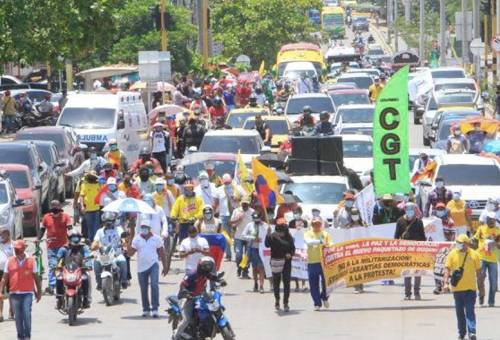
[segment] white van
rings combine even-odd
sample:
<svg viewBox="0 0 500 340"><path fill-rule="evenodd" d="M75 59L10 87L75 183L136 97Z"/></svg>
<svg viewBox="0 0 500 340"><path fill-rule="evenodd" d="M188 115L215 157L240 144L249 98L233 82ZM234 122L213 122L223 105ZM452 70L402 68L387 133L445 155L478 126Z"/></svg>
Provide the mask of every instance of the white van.
<svg viewBox="0 0 500 340"><path fill-rule="evenodd" d="M303 76L307 78L313 79L314 78L318 78L318 75L313 63L311 62L291 62L286 65L283 74L283 78L294 80L300 79Z"/></svg>
<svg viewBox="0 0 500 340"><path fill-rule="evenodd" d="M144 146L149 146L149 126L146 111L140 94L135 92L83 92L70 95L66 104L59 117L56 125L72 127L77 135L78 142L89 146L93 146L100 151L107 148L107 144L110 139L116 139L119 147L126 155L129 163L137 159L140 149Z"/></svg>

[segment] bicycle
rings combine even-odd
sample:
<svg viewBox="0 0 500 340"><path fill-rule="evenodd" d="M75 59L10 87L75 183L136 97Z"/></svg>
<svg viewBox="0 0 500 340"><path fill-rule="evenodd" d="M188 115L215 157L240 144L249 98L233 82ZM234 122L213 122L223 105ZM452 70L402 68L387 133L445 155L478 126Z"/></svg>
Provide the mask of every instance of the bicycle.
<svg viewBox="0 0 500 340"><path fill-rule="evenodd" d="M43 278L43 274L45 273L45 269L43 265L43 261L42 254L43 256L43 251L40 244L45 239L41 239L34 242L35 246L35 250L33 254L35 260L37 272L37 275L41 281Z"/></svg>

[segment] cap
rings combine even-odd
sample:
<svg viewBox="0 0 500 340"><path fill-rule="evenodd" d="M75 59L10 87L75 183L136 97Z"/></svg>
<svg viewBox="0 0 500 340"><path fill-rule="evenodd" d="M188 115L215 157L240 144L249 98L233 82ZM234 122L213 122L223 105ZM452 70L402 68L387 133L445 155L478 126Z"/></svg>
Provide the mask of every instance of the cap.
<svg viewBox="0 0 500 340"><path fill-rule="evenodd" d="M25 250L27 246L26 245L25 241L23 240L16 240L14 243L14 244L13 248L16 249L21 250Z"/></svg>
<svg viewBox="0 0 500 340"><path fill-rule="evenodd" d="M354 199L354 195L353 194L349 192L345 192L343 195L344 200L352 200Z"/></svg>
<svg viewBox="0 0 500 340"><path fill-rule="evenodd" d="M117 144L117 140L113 138L109 140L108 143L109 145L113 144Z"/></svg>
<svg viewBox="0 0 500 340"><path fill-rule="evenodd" d="M198 177L200 180L203 179L209 179L208 173L205 171L201 171L198 176Z"/></svg>
<svg viewBox="0 0 500 340"><path fill-rule="evenodd" d="M158 122L154 124L153 127L154 128L159 127L163 127L163 124L159 122Z"/></svg>
<svg viewBox="0 0 500 340"><path fill-rule="evenodd" d="M382 200L393 200L393 198L392 194L385 194L382 196Z"/></svg>
<svg viewBox="0 0 500 340"><path fill-rule="evenodd" d="M223 184L228 184L232 183L232 179L231 175L226 173L222 176L222 180Z"/></svg>
<svg viewBox="0 0 500 340"><path fill-rule="evenodd" d="M249 196L244 196L241 201L241 203L243 203L250 204L251 202L251 200Z"/></svg>
<svg viewBox="0 0 500 340"><path fill-rule="evenodd" d="M456 241L460 243L469 243L470 241L469 237L465 234L461 234L457 236Z"/></svg>
<svg viewBox="0 0 500 340"><path fill-rule="evenodd" d="M117 183L116 179L113 177L109 177L106 182L107 185L116 185Z"/></svg>
<svg viewBox="0 0 500 340"><path fill-rule="evenodd" d="M155 182L155 185L165 185L166 183L164 179L162 178L157 178Z"/></svg>

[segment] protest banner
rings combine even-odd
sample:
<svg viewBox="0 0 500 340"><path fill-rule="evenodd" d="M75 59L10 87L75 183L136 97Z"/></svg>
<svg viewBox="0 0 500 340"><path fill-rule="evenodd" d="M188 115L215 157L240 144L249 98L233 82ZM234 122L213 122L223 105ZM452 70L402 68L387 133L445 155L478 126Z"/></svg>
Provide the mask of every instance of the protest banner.
<svg viewBox="0 0 500 340"><path fill-rule="evenodd" d="M440 253L448 251L454 243L440 242L432 242L368 238L349 241L323 248L321 262L327 286L332 288L351 287L359 284L388 279L393 279L407 276L434 275L434 266L436 257L441 258Z"/></svg>
<svg viewBox="0 0 500 340"><path fill-rule="evenodd" d="M406 193L410 192L410 172L408 159L409 155L408 126L408 78L409 68L406 66L398 71L390 80L381 93L377 101L374 117L373 138L373 153L375 193L379 196L385 194Z"/></svg>

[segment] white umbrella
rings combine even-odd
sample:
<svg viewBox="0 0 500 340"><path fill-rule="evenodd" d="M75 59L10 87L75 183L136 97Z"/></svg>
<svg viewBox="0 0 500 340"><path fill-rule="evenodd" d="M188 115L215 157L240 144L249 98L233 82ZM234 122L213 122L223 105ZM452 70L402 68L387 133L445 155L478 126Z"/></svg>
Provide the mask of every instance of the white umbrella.
<svg viewBox="0 0 500 340"><path fill-rule="evenodd" d="M149 214L154 214L155 212L148 204L143 201L132 198L126 198L124 199L120 199L112 202L103 208L103 211L116 212L129 212Z"/></svg>

